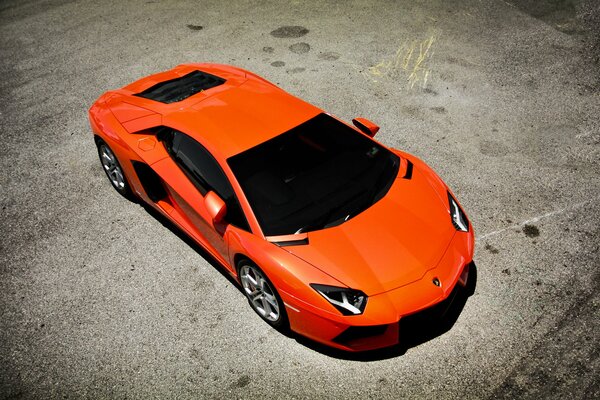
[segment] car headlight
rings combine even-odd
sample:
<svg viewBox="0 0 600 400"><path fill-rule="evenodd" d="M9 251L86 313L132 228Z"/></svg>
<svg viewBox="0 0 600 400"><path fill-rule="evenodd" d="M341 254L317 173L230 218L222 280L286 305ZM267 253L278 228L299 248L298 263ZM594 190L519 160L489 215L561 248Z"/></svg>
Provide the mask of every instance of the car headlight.
<svg viewBox="0 0 600 400"><path fill-rule="evenodd" d="M469 223L467 218L465 214L458 205L450 193L448 191L448 196L450 208L450 214L452 223L457 230L465 232L469 232Z"/></svg>
<svg viewBox="0 0 600 400"><path fill-rule="evenodd" d="M309 284L314 289L333 305L337 309L344 315L358 315L363 313L367 302L367 295L359 290L316 284Z"/></svg>

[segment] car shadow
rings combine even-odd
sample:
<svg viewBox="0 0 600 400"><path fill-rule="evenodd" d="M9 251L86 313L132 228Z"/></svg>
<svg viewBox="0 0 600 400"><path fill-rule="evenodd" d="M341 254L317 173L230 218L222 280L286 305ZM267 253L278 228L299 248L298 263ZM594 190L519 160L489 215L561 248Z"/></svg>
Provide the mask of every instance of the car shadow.
<svg viewBox="0 0 600 400"><path fill-rule="evenodd" d="M474 294L477 282L477 269L473 261L470 267L468 283L466 288L456 288L447 300L433 307L402 319L400 324L400 345L364 352L350 352L333 348L322 344L288 330L279 332L285 336L294 340L308 348L327 356L338 359L367 362L394 358L404 355L409 349L425 343L449 331L457 321L469 297ZM244 298L246 298L238 281L229 274L221 264L209 253L172 222L152 207L145 204L140 204L149 214L198 253L234 286Z"/></svg>
<svg viewBox="0 0 600 400"><path fill-rule="evenodd" d="M147 204L141 203L140 206L166 228L170 230L174 234L183 241L200 255L231 283L243 294L241 287L238 281L230 275L222 264L218 261L207 251L203 247L197 243L186 233L180 228L159 212Z"/></svg>
<svg viewBox="0 0 600 400"><path fill-rule="evenodd" d="M394 346L365 352L350 352L329 347L307 338L296 335L295 340L313 350L330 357L346 360L369 362L393 358L404 355L410 349L416 347L444 334L453 327L463 310L469 297L474 294L477 282L477 269L474 261L470 267L468 284L465 288L457 287L445 301L424 311L402 318L400 325L400 343Z"/></svg>

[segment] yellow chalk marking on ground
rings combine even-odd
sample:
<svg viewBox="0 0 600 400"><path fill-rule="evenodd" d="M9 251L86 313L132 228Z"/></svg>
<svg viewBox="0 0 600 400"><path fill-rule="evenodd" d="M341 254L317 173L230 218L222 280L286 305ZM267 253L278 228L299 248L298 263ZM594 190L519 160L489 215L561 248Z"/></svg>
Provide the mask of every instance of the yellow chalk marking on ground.
<svg viewBox="0 0 600 400"><path fill-rule="evenodd" d="M431 70L427 64L433 55L432 46L436 39L434 33L428 38L421 41L415 40L405 43L399 47L394 56L387 59L383 59L378 63L366 69L364 76L374 82L378 82L382 79L387 78L392 79L400 77L404 75L408 88L412 89L417 84L424 88L431 75Z"/></svg>

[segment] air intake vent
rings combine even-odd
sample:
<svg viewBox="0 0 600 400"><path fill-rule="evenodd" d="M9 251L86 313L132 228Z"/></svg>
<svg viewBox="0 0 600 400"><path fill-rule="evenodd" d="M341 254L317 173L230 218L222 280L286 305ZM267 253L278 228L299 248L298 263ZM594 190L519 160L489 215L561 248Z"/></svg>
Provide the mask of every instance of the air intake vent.
<svg viewBox="0 0 600 400"><path fill-rule="evenodd" d="M220 85L225 83L225 79L200 71L194 71L181 77L159 83L135 95L141 97L168 104L181 101L197 93Z"/></svg>

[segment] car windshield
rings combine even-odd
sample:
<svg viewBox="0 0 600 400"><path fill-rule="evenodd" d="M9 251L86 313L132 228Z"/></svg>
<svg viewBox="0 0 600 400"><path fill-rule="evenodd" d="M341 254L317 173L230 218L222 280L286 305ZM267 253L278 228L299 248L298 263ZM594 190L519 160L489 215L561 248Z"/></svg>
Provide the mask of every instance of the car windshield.
<svg viewBox="0 0 600 400"><path fill-rule="evenodd" d="M332 117L325 114L320 114L289 131L228 159L228 163L241 186L256 216L265 236L277 236L311 231L338 225L367 209L387 193L398 173L399 158L382 146Z"/></svg>

